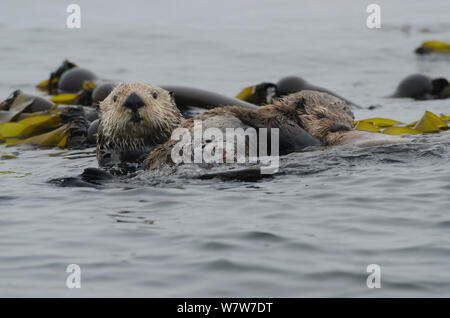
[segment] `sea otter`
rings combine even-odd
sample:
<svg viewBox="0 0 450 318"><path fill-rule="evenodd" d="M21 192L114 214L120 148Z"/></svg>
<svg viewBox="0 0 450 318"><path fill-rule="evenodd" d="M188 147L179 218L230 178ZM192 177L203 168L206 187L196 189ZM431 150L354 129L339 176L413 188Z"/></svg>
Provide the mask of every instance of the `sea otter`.
<svg viewBox="0 0 450 318"><path fill-rule="evenodd" d="M201 121L203 130L210 128L217 128L225 132L226 128L274 128L279 128L279 154L285 154L311 146L326 145L326 136L330 133L342 131L349 131L353 129L354 116L347 103L336 97L326 93L307 90L285 96L272 104L260 107L256 110L233 106L213 109L188 120L182 124L180 128L186 128L191 136L196 121ZM146 165L148 170L159 167L163 163L172 164L172 150L179 140L171 139L153 150L148 157ZM206 147L210 140L202 139L202 148Z"/></svg>
<svg viewBox="0 0 450 318"><path fill-rule="evenodd" d="M231 105L239 106L249 108L257 109L258 107L254 105L235 98L231 98L217 93L192 87L175 85L164 85L159 87L171 92L177 107L185 118L191 118L207 109ZM92 93L92 99L94 104L98 104L102 100L115 88L114 84L106 83L96 87ZM88 138L90 142L94 143L96 142L98 127L98 120L94 120L90 125L88 133Z"/></svg>
<svg viewBox="0 0 450 318"><path fill-rule="evenodd" d="M302 91L303 90L312 90L327 93L343 100L352 108L362 108L362 107L325 88L311 84L299 76L286 76L278 81L277 83L264 82L244 89L237 97L240 98L250 103L257 105L263 105L272 103L277 98L286 95Z"/></svg>
<svg viewBox="0 0 450 318"><path fill-rule="evenodd" d="M182 123L183 118L175 103L171 93L159 87L144 83L120 83L100 104L99 125L97 139L97 158L100 167L111 168L122 163L142 163L152 148L168 140L171 135L173 129Z"/></svg>
<svg viewBox="0 0 450 318"><path fill-rule="evenodd" d="M440 99L450 98L450 84L446 78L439 78L433 79L425 75L421 74L413 74L408 76L401 81L392 97L406 97L413 98L417 100Z"/></svg>

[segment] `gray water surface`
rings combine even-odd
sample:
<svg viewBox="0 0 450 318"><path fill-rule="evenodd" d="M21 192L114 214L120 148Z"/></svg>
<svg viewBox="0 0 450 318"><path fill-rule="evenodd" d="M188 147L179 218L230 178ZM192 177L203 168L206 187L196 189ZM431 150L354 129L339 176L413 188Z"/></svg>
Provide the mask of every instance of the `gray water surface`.
<svg viewBox="0 0 450 318"><path fill-rule="evenodd" d="M182 174L173 176L142 174L102 188L63 188L47 182L51 179L80 174L86 167L97 167L94 150L72 151L56 149L38 150L28 147L0 147L0 296L77 297L167 297L204 296L347 297L450 296L450 132L416 137L408 144L361 149L336 149L295 153L282 158L280 175L257 182L239 182L192 179L197 172L184 169ZM0 5L0 96L5 99L14 88L37 94L34 85L42 80L66 58L94 71L103 78L118 81L146 81L156 84L179 84L200 87L232 96L246 86L263 81L273 81L290 74L302 76L312 83L326 87L363 106L382 105L374 110L355 110L356 118L385 117L408 122L419 119L426 110L450 115L450 100L424 101L386 98L402 78L413 73L450 77L450 60L442 57L417 58L412 51L425 40L450 41L450 1L377 1L382 11L382 29L371 30L366 27L366 6L371 2L337 1L144 1L132 0L114 3L107 1L78 1L82 10L82 29L73 31L66 28L66 6L73 1L3 1ZM366 287L366 266L379 263L382 273L380 290ZM81 267L81 289L68 289L66 267L73 262Z"/></svg>

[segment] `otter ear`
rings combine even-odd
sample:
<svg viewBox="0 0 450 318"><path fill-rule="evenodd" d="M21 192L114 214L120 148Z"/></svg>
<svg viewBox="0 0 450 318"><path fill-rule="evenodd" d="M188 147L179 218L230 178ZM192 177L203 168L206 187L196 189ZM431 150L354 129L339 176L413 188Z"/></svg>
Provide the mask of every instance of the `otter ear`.
<svg viewBox="0 0 450 318"><path fill-rule="evenodd" d="M172 91L168 91L170 98L170 99L172 102L172 103L176 104L176 102L174 96L174 92Z"/></svg>

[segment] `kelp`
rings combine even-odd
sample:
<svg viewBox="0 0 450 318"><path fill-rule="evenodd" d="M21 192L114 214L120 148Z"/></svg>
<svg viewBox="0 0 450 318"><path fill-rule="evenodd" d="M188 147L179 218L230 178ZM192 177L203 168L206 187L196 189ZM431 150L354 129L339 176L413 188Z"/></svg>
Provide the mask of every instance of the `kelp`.
<svg viewBox="0 0 450 318"><path fill-rule="evenodd" d="M26 144L41 147L54 147L56 146L60 148L84 148L88 146L87 131L89 124L84 118L77 118L49 132L30 137L24 139L18 138L6 138L4 143L8 146L17 146Z"/></svg>
<svg viewBox="0 0 450 318"><path fill-rule="evenodd" d="M55 71L50 73L50 75L48 79L42 81L36 85L36 87L42 90L46 91L50 94L56 93L58 87L58 83L60 78L62 74L68 70L77 66L76 64L71 62L66 59L62 63Z"/></svg>
<svg viewBox="0 0 450 318"><path fill-rule="evenodd" d="M423 42L421 46L414 51L418 54L443 53L450 53L450 44L445 42L439 41L425 41L427 42Z"/></svg>
<svg viewBox="0 0 450 318"><path fill-rule="evenodd" d="M87 132L90 122L83 117L88 116L82 106L62 106L54 105L50 109L33 113L27 113L23 112L36 100L28 95L22 94L15 94L11 98L2 103L8 110L0 111L0 144L5 144L9 146L27 144L43 147L48 147L57 146L61 148L67 147L76 148L82 148L90 145L87 136Z"/></svg>
<svg viewBox="0 0 450 318"><path fill-rule="evenodd" d="M84 105L89 106L93 104L92 95L93 91L96 87L95 83L91 81L85 81L83 84L83 89L77 93L68 93L60 94L53 96L50 100L54 103L58 104L73 105L77 104L78 105Z"/></svg>
<svg viewBox="0 0 450 318"><path fill-rule="evenodd" d="M421 131L425 133L432 133L439 132L443 130L448 130L449 126L440 118L432 112L426 111L422 118L418 121L414 127L414 129L416 129Z"/></svg>
<svg viewBox="0 0 450 318"><path fill-rule="evenodd" d="M354 125L355 129L360 130L364 130L376 132L380 132L384 134L395 135L402 135L407 134L414 135L426 133L437 133L450 129L446 122L446 121L450 122L450 117L441 113L439 117L430 111L425 111L425 112L421 119L402 126L400 121L378 117L360 120L355 122Z"/></svg>
<svg viewBox="0 0 450 318"><path fill-rule="evenodd" d="M53 129L57 128L62 121L61 117L57 115L31 115L24 119L20 120L16 122L12 122L4 123L0 124L0 135L5 138L16 137L21 138L46 132Z"/></svg>

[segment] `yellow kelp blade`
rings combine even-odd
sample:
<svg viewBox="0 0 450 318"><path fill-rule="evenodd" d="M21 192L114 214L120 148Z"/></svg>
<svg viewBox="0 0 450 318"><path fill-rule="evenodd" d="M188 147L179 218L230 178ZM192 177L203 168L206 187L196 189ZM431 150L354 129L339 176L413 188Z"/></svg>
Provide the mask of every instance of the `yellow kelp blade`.
<svg viewBox="0 0 450 318"><path fill-rule="evenodd" d="M415 126L416 125L418 121L415 121L407 125L405 126L407 127L411 127L411 128Z"/></svg>
<svg viewBox="0 0 450 318"><path fill-rule="evenodd" d="M23 141L23 139L17 138L16 138L6 138L4 144L6 144L8 146L13 146L18 145L16 144Z"/></svg>
<svg viewBox="0 0 450 318"><path fill-rule="evenodd" d="M18 116L29 106L34 102L34 98L33 98L26 100L25 96L18 96L14 102L11 106L9 111L0 111L0 123L5 123L9 122L14 119Z"/></svg>
<svg viewBox="0 0 450 318"><path fill-rule="evenodd" d="M0 174L13 174L16 172L12 171L0 171Z"/></svg>
<svg viewBox="0 0 450 318"><path fill-rule="evenodd" d="M401 135L408 134L412 135L423 134L423 132L419 130L414 129L409 127L388 127L382 131L383 134L392 135Z"/></svg>
<svg viewBox="0 0 450 318"><path fill-rule="evenodd" d="M21 132L26 129L26 127L20 124L13 122L11 123L6 123L0 124L0 134L5 138L16 137L18 134L19 136Z"/></svg>
<svg viewBox="0 0 450 318"><path fill-rule="evenodd" d="M19 94L21 95L17 96L12 104L9 109L11 111L23 111L35 101L35 98L27 95L25 94Z"/></svg>
<svg viewBox="0 0 450 318"><path fill-rule="evenodd" d="M41 115L39 116L30 116L17 122L13 122L5 123L0 124L0 134L5 138L17 137L21 138L42 133L47 132L55 128L60 124L62 120L59 116L45 115Z"/></svg>
<svg viewBox="0 0 450 318"><path fill-rule="evenodd" d="M17 155L13 153L1 152L0 159L1 160L7 160L16 159L18 156Z"/></svg>
<svg viewBox="0 0 450 318"><path fill-rule="evenodd" d="M441 113L440 115L440 119L444 121L450 121L450 116L448 116L444 114Z"/></svg>
<svg viewBox="0 0 450 318"><path fill-rule="evenodd" d="M244 88L240 93L236 95L236 98L244 101L248 101L253 95L255 92L256 86L251 86Z"/></svg>
<svg viewBox="0 0 450 318"><path fill-rule="evenodd" d="M48 78L47 80L45 80L37 84L36 87L39 88L43 89L48 87L49 83L49 82Z"/></svg>
<svg viewBox="0 0 450 318"><path fill-rule="evenodd" d="M57 104L73 104L75 100L79 97L79 94L59 94L61 95L52 96L54 97L50 98L51 101Z"/></svg>
<svg viewBox="0 0 450 318"><path fill-rule="evenodd" d="M42 81L36 85L36 87L42 90L44 90L48 88L50 83L49 80L49 79ZM58 82L58 78L53 78L52 80L53 86L57 86L56 85Z"/></svg>
<svg viewBox="0 0 450 318"><path fill-rule="evenodd" d="M360 121L356 123L355 129L358 130L364 130L368 131L379 132L380 130L373 125L373 124L369 122Z"/></svg>
<svg viewBox="0 0 450 318"><path fill-rule="evenodd" d="M450 44L444 42L438 41L427 41L422 44L423 49L424 48L427 48L437 52L449 52L450 54Z"/></svg>
<svg viewBox="0 0 450 318"><path fill-rule="evenodd" d="M414 127L414 129L416 129L426 133L438 132L441 130L448 130L449 126L440 118L433 113L428 111L427 110L423 116Z"/></svg>
<svg viewBox="0 0 450 318"><path fill-rule="evenodd" d="M88 81L84 81L82 85L83 89L83 90L90 91L96 88L96 84L92 81L90 80Z"/></svg>
<svg viewBox="0 0 450 318"><path fill-rule="evenodd" d="M57 145L60 148L65 148L67 146L69 134L66 133Z"/></svg>
<svg viewBox="0 0 450 318"><path fill-rule="evenodd" d="M14 146L18 145L29 144L39 146L53 146L66 147L68 138L68 133L71 123L68 123L50 132L36 136L25 139L7 139L6 145L10 146Z"/></svg>
<svg viewBox="0 0 450 318"><path fill-rule="evenodd" d="M359 121L362 122L369 123L376 127L380 128L389 127L393 126L400 123L399 121L383 118L377 117L376 118L372 118L361 120Z"/></svg>

